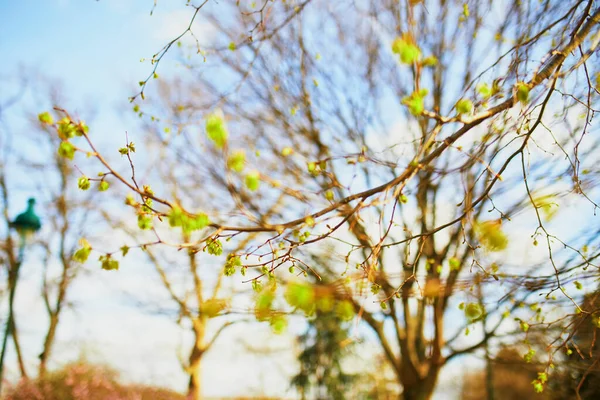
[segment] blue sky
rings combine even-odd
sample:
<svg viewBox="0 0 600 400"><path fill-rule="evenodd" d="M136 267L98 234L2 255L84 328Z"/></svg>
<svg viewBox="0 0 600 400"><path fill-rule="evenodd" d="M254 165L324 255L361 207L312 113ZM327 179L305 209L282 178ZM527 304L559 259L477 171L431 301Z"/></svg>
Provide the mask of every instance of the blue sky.
<svg viewBox="0 0 600 400"><path fill-rule="evenodd" d="M148 73L148 66L139 62L141 58L150 56L164 41L160 34L164 28L164 18L170 11L163 9L167 2L159 4L155 18L148 15L153 2L147 1L40 1L4 1L0 2L0 50L8 62L3 63L0 68L3 74L10 74L22 66L37 68L43 74L65 81L69 94L99 100L113 100L127 94L127 84L132 88L139 78ZM142 13L145 8L148 12Z"/></svg>
<svg viewBox="0 0 600 400"><path fill-rule="evenodd" d="M90 124L97 145L110 144L110 151L125 142L125 132L129 133L130 141L143 141L138 122L131 111L132 106L128 98L139 90L137 82L146 78L153 68L148 59L187 27L194 10L185 6L185 1L159 1L153 16L149 16L154 2L150 0L122 1L118 0L86 1L59 0L37 1L16 1L0 0L0 52L4 57L4 62L0 63L0 91L5 97L19 89L18 77L22 74L29 76L28 88L20 106L1 116L15 133L29 128L29 122L23 117L49 109L52 105L47 102L49 85L58 85L64 100L59 106L69 110L76 118L84 119ZM167 75L177 69L176 50L170 52L161 62L158 73ZM196 33L202 36L202 26L197 22ZM28 194L24 194L15 201L24 202Z"/></svg>
<svg viewBox="0 0 600 400"><path fill-rule="evenodd" d="M16 1L0 0L0 51L5 60L0 66L0 77L12 77L24 68L61 83L71 103L70 108L76 112L92 103L97 114L96 130L104 132L119 130L122 134L127 128L115 110L129 109L128 98L138 89L137 82L146 78L152 67L149 61L141 62L142 58L149 60L154 53L185 29L194 9L185 6L186 1L159 1L153 16L149 15L154 1L146 0L121 1L117 0L85 1L60 0L38 1ZM159 74L167 73L177 67L172 60L176 52L170 52L159 67ZM201 37L203 33L200 26L200 32L196 31ZM116 126L117 120L121 126Z"/></svg>

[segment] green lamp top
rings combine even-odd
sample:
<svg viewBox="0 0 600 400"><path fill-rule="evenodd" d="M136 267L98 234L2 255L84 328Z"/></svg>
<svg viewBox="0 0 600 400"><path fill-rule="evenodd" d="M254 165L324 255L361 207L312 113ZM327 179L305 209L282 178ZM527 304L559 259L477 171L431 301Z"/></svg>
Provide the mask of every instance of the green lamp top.
<svg viewBox="0 0 600 400"><path fill-rule="evenodd" d="M41 222L39 217L35 214L34 207L36 202L34 198L30 198L28 201L28 206L26 211L18 215L12 223L11 226L13 227L18 231L31 231L29 232L38 231L41 227Z"/></svg>

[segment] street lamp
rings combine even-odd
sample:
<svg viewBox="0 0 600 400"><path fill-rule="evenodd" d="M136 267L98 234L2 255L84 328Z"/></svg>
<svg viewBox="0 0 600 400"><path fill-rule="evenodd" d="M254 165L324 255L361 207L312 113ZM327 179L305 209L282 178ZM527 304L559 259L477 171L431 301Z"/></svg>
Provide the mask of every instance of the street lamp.
<svg viewBox="0 0 600 400"><path fill-rule="evenodd" d="M34 198L28 198L28 205L26 211L18 215L10 225L13 228L18 232L21 238L19 253L19 261L22 261L24 248L26 243L26 239L41 228L41 222L39 217L35 213L34 208L36 201Z"/></svg>
<svg viewBox="0 0 600 400"><path fill-rule="evenodd" d="M28 238L41 228L41 222L39 217L35 214L34 207L36 202L34 198L29 198L27 209L16 217L14 221L9 224L10 228L14 228L18 233L20 237L19 251L17 260L9 269L9 310L2 348L0 355L0 394L2 386L4 366L4 362L8 338L11 332L12 327L14 323L13 318L13 308L14 300L20 267L23 261L25 247Z"/></svg>

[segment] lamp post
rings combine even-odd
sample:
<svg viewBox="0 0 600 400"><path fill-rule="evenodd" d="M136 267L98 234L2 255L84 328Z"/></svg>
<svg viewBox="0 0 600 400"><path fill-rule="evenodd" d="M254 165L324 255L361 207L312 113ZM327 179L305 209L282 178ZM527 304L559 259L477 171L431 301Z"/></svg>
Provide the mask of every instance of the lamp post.
<svg viewBox="0 0 600 400"><path fill-rule="evenodd" d="M8 338L11 332L13 321L13 311L14 300L20 267L23 261L25 248L28 238L41 228L41 223L40 218L36 215L34 210L35 202L35 198L29 198L26 211L18 215L12 223L10 223L10 227L15 229L19 235L20 239L18 257L16 263L8 270L9 294L9 308L8 317L6 325L0 357L0 394L2 389L4 366L4 362L7 346Z"/></svg>

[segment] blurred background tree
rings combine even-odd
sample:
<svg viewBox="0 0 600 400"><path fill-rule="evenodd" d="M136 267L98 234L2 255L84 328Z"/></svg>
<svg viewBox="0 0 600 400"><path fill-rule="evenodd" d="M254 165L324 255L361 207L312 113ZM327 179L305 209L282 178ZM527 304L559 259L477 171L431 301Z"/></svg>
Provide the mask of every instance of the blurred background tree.
<svg viewBox="0 0 600 400"><path fill-rule="evenodd" d="M344 399L349 397L352 390L353 382L358 376L346 372L343 366L344 360L351 350L352 340L349 333L349 322L342 320L334 308L334 299L325 297L318 300L314 312L309 319L307 330L298 339L301 349L298 359L300 366L300 372L292 378L291 384L296 387L303 399ZM318 293L318 284L314 289Z"/></svg>
<svg viewBox="0 0 600 400"><path fill-rule="evenodd" d="M581 305L581 311L575 310L574 314L569 317L571 323L577 327L571 330L572 338L569 344L557 358L556 363L556 370L551 374L549 383L550 389L550 395L552 399L564 399L568 398L587 399L592 399L600 397L600 352L598 348L598 335L600 331L600 292L597 291L586 295Z"/></svg>
<svg viewBox="0 0 600 400"><path fill-rule="evenodd" d="M44 379L54 346L62 312L69 306L69 293L77 277L82 271L81 260L74 254L81 246L81 238L96 239L102 225L101 206L95 193L82 194L76 183L81 173L66 159L55 152L61 140L47 124L37 120L37 116L28 114L29 122L18 134L15 128L5 122L0 131L0 167L0 187L2 191L3 213L7 228L16 213L10 199L34 194L37 205L35 212L43 217L44 230L28 237L27 250L17 256L16 252L17 246L9 229L3 229L2 233L5 237L2 249L9 272L21 268L20 263L25 262L26 279L41 282L39 294L47 314L47 322L39 322L38 326L45 331L37 362L37 375ZM33 94L37 101L52 104L65 103L59 86L49 79L44 90L38 82L38 91ZM14 97L7 100L14 110L20 110L17 100L31 95L31 86L34 79L32 72L18 88ZM16 324L13 320L12 332L21 378L28 378L26 359L22 353ZM15 301L32 297L31 293L19 294L17 289ZM10 272L6 275L8 282L19 278ZM0 110L5 112L10 108L2 106ZM2 86L12 88L5 82ZM26 264L34 265L39 268L30 267ZM16 304L17 311L21 308Z"/></svg>
<svg viewBox="0 0 600 400"><path fill-rule="evenodd" d="M526 363L520 351L512 347L505 347L500 349L491 362L493 381L493 398L497 400L504 400L533 398L542 400L552 398L546 393L536 393L531 382L538 378L538 373L543 367L543 363L538 360L534 363ZM483 371L468 372L464 375L460 399L465 400L488 399L488 391L486 378L484 370Z"/></svg>
<svg viewBox="0 0 600 400"><path fill-rule="evenodd" d="M25 380L9 389L3 399L10 400L77 400L81 399L98 400L112 399L117 400L131 400L135 399L146 400L184 400L186 397L173 391L146 386L124 384L120 382L118 373L108 367L92 365L83 361L79 361L65 366L57 370L32 380Z"/></svg>

